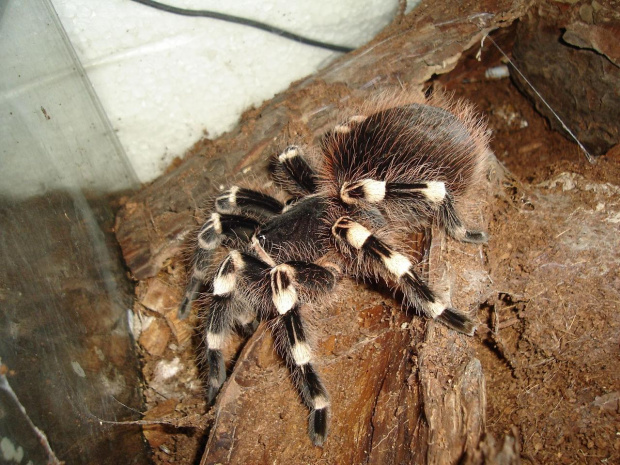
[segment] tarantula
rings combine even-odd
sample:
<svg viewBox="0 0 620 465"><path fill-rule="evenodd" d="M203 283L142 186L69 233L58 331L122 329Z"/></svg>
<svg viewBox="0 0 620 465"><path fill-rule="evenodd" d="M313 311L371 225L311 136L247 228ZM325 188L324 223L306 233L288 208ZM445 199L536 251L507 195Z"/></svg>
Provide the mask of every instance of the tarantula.
<svg viewBox="0 0 620 465"><path fill-rule="evenodd" d="M203 336L205 364L208 368L207 394L210 403L225 381L226 371L222 350L234 328L247 337L256 329L257 321L268 321L278 352L285 361L303 401L309 410L309 434L315 445L322 445L327 435L330 403L328 394L314 366L303 313L327 299L341 277L346 274L359 279L380 278L402 293L405 306L412 307L462 333L472 335L476 327L466 316L450 307L447 297L435 291L415 272L414 261L397 240L406 232L436 225L454 239L474 243L485 243L488 236L484 232L466 229L454 205L485 171L490 151L484 126L466 104L434 97L405 102L387 98L374 104L369 112L352 116L323 136L319 151L309 152L291 145L271 161L273 176L292 196L284 203L262 192L235 186L215 198L215 211L198 232L193 268L179 312L181 318L187 315L194 300L202 293L207 294ZM230 251L216 269L211 268L212 255L221 244Z"/></svg>

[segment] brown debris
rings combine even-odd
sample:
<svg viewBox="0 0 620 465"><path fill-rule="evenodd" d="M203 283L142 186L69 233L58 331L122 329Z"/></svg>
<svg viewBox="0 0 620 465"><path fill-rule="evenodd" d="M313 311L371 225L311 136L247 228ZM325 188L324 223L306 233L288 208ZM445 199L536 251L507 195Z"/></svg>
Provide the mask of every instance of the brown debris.
<svg viewBox="0 0 620 465"><path fill-rule="evenodd" d="M170 331L166 322L162 319L158 319L156 318L143 330L138 340L139 344L152 356L159 357L163 355L170 339Z"/></svg>
<svg viewBox="0 0 620 465"><path fill-rule="evenodd" d="M620 50L617 37L620 32L620 16L617 3L613 1L596 2L596 9L586 3L574 8L560 8L552 2L543 2L524 17L519 25L513 51L514 61L520 72L511 71L512 76L520 90L531 98L538 110L547 117L551 126L572 140L569 129L592 155L601 155L620 142ZM553 110L543 103L539 95L543 96Z"/></svg>

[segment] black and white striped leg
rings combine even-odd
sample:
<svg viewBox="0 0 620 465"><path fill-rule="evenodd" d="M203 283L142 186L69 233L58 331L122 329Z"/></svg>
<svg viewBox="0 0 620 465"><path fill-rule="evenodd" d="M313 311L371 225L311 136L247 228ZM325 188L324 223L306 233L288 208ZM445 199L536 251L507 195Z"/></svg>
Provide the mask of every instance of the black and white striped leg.
<svg viewBox="0 0 620 465"><path fill-rule="evenodd" d="M284 207L282 203L275 198L261 192L236 186L235 185L218 196L215 201L215 206L218 213L253 212L263 215L273 216L281 213Z"/></svg>
<svg viewBox="0 0 620 465"><path fill-rule="evenodd" d="M448 194L442 202L439 217L439 224L443 227L447 234L457 240L464 242L480 244L488 242L488 235L484 231L472 230L465 228L455 208L451 195Z"/></svg>
<svg viewBox="0 0 620 465"><path fill-rule="evenodd" d="M271 279L272 301L279 316L272 322L272 329L277 349L289 367L290 371L305 404L310 409L309 424L309 435L314 444L319 446L323 444L327 435L330 405L328 394L317 372L312 364L312 352L300 312L301 304L298 291L300 287L295 279L296 273L295 269L287 263L273 268L271 272Z"/></svg>
<svg viewBox="0 0 620 465"><path fill-rule="evenodd" d="M372 179L364 179L353 182L346 182L341 186L340 197L346 203L352 205L361 203L376 204L393 201L408 201L412 209L422 212L438 212L439 222L448 235L460 241L474 243L486 243L488 238L485 232L466 229L463 224L455 208L451 195L447 190L443 181L426 181L415 183L400 183L388 182Z"/></svg>
<svg viewBox="0 0 620 465"><path fill-rule="evenodd" d="M292 145L287 147L277 158L275 165L273 167L275 176L282 180L285 176L294 181L295 186L289 186L291 191L298 196L302 196L316 192L317 186L317 175L304 158L301 147Z"/></svg>
<svg viewBox="0 0 620 465"><path fill-rule="evenodd" d="M211 402L221 387L226 377L225 365L222 350L235 326L242 328L242 334L248 336L252 334L256 328L256 316L255 309L251 308L245 293L254 284L258 284L262 281L268 287L268 276L269 266L251 255L232 250L220 265L213 279L210 303L204 319L204 327L203 340L205 350L203 359L208 376L207 381L207 400Z"/></svg>
<svg viewBox="0 0 620 465"><path fill-rule="evenodd" d="M234 323L234 315L235 293L238 277L238 271L245 266L238 251L232 251L220 265L213 280L213 291L209 307L204 319L204 326L203 341L205 349L204 354L204 361L208 370L207 387L207 399L210 404L226 379L226 370L222 350L229 336Z"/></svg>
<svg viewBox="0 0 620 465"><path fill-rule="evenodd" d="M324 267L310 262L296 261L289 261L279 267L285 267L293 277L302 302L307 302L312 301L324 295L333 290L339 278L339 270L336 269L335 265L331 267Z"/></svg>
<svg viewBox="0 0 620 465"><path fill-rule="evenodd" d="M473 323L465 316L448 306L415 271L412 262L404 255L396 251L389 245L375 236L364 226L347 217L341 217L333 224L332 231L338 242L350 252L357 254L360 260L370 260L382 272L395 282L404 295L407 303L424 312L427 316L438 320L458 331L472 335L475 329Z"/></svg>
<svg viewBox="0 0 620 465"><path fill-rule="evenodd" d="M197 243L192 270L188 284L186 288L184 298L179 307L178 318L183 320L189 314L193 302L203 290L204 283L207 276L213 253L221 243L224 238L229 238L235 241L248 242L254 232L261 224L255 220L244 216L212 213L209 219L202 227L197 236Z"/></svg>
<svg viewBox="0 0 620 465"><path fill-rule="evenodd" d="M351 182L344 182L341 188L340 196L343 201L348 204L366 203L375 204L397 200L403 200L425 204L427 208L434 209L438 208L441 204L446 196L446 192L445 183L440 181L428 181L416 183L402 183L388 182L372 179L364 179Z"/></svg>

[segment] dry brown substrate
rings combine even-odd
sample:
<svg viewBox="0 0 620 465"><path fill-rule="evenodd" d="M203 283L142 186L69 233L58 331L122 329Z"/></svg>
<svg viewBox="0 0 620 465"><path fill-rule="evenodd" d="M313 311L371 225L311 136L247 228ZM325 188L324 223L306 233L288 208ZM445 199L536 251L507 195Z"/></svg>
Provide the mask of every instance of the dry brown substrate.
<svg viewBox="0 0 620 465"><path fill-rule="evenodd" d="M485 251L494 293L477 315L493 329L488 336L476 340L476 353L482 362L487 383L487 428L497 436L508 434L517 426L525 463L617 463L620 459L620 270L620 150L616 147L590 165L576 145L548 129L548 125L507 80L494 82L474 82L462 85L458 93L475 102L487 117L494 134L492 146L497 156L514 177L514 182L505 185L504 197L497 198L490 226L491 242Z"/></svg>

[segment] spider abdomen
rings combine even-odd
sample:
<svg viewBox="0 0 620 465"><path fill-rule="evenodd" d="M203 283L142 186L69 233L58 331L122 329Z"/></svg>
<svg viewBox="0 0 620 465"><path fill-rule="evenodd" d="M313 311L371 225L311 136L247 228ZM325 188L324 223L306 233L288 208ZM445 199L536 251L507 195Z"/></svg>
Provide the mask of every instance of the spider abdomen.
<svg viewBox="0 0 620 465"><path fill-rule="evenodd" d="M475 183L483 170L488 154L487 137L468 106L458 104L449 109L418 103L382 110L365 117L357 116L349 120L347 124L340 125L323 139L323 151L325 158L327 177L339 189L343 184L368 179L390 183L411 184L428 181L445 183L445 187L452 196L457 197L464 193L471 184Z"/></svg>

